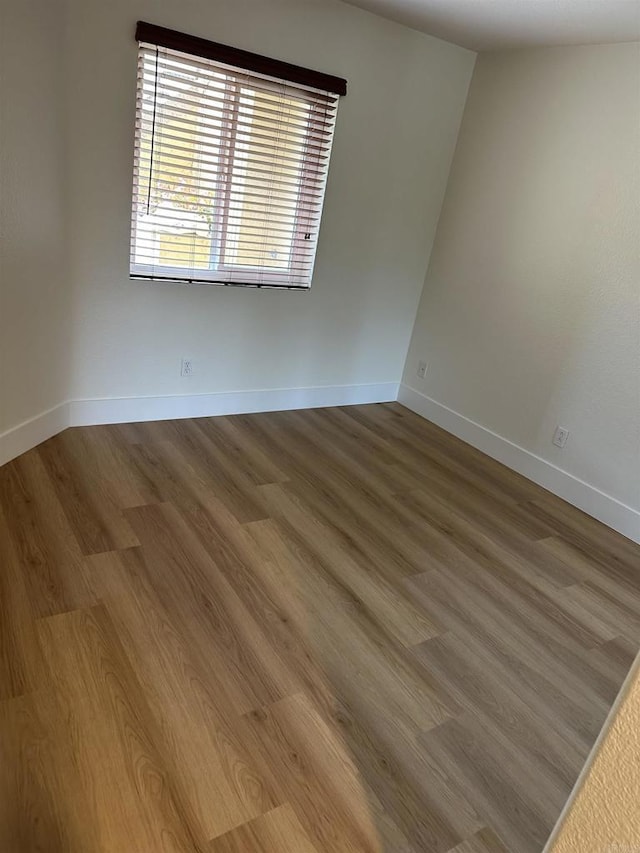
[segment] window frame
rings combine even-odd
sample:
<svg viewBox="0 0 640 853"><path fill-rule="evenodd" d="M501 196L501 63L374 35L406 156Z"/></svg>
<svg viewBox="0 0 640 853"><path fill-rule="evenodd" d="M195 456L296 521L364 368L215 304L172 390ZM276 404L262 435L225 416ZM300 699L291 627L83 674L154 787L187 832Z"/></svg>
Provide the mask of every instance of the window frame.
<svg viewBox="0 0 640 853"><path fill-rule="evenodd" d="M166 49L171 52L188 53L188 58L209 60L228 72L222 104L225 111L230 107L228 143L221 150L222 165L218 165L215 215L209 241L210 257L217 255L217 264L202 269L203 275L198 277L196 267L166 266L156 263L136 263L138 207L142 182L140 136L136 140L136 169L134 173L129 278L195 284L283 289L309 291L312 282L335 123L335 114L328 120L316 93L337 104L336 91L330 92L326 81L331 80L331 89L346 93L346 81L232 48L139 22L136 35L139 42L139 61L144 51ZM229 264L232 203L232 197L238 186L233 176L236 167L243 86L250 91L256 77L261 85L254 92L271 90L275 93L299 100L308 105L309 114L300 157L300 175L297 183L289 253L286 267L276 268L255 264ZM144 94L144 72L137 83L136 133L141 135L140 119ZM328 144L323 150L315 138L313 128L320 123L330 130ZM319 182L318 171L311 168L315 158L310 150L313 146L318 149L317 165L321 158L326 158L327 165ZM304 76L305 82L284 79L266 73L265 63L270 63L269 69L281 72L284 67L291 77ZM314 215L304 205L304 196L317 206L317 218L312 227L307 220ZM221 52L228 59L241 55L244 67L216 58ZM153 32L160 31L165 44L157 44L157 38L149 39L149 27ZM322 88L310 85L309 75L317 75ZM153 157L151 157L149 181L153 183ZM260 70L245 67L256 63L260 64ZM313 242L310 247L302 246L307 239ZM193 41L197 42L198 53L193 52ZM247 281L241 280L243 270L247 272ZM243 82L241 74L252 73ZM227 87L234 92L231 98L226 91Z"/></svg>

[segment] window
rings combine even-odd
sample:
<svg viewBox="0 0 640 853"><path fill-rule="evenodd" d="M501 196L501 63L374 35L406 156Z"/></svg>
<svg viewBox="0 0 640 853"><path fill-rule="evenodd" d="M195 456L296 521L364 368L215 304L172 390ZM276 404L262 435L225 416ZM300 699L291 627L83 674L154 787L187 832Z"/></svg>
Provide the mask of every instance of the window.
<svg viewBox="0 0 640 853"><path fill-rule="evenodd" d="M139 47L130 269L131 277L196 283L308 289L311 283L339 94L346 94L346 83L341 79L139 22L137 36Z"/></svg>

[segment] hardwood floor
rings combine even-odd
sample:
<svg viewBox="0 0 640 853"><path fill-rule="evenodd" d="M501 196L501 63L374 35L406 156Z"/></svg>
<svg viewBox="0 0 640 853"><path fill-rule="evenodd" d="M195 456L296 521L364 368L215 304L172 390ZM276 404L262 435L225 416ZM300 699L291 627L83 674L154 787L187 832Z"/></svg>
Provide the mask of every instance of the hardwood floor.
<svg viewBox="0 0 640 853"><path fill-rule="evenodd" d="M68 430L0 470L0 849L4 853L191 853L540 853L640 644L640 548L400 406L394 404Z"/></svg>

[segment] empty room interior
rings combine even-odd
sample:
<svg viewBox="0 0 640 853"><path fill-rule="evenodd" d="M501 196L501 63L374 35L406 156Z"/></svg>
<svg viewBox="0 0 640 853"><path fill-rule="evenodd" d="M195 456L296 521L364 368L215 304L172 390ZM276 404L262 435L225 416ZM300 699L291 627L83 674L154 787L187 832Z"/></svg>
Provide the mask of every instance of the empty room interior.
<svg viewBox="0 0 640 853"><path fill-rule="evenodd" d="M0 0L0 853L640 853L640 0Z"/></svg>

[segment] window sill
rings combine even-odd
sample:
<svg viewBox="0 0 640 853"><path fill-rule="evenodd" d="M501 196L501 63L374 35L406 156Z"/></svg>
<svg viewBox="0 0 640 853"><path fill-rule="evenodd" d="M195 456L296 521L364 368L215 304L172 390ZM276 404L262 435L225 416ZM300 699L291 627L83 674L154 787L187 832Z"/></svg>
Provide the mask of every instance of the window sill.
<svg viewBox="0 0 640 853"><path fill-rule="evenodd" d="M281 290L307 292L311 290L311 286L301 285L281 285L269 283L241 282L237 281L229 282L214 281L203 279L186 279L168 276L150 275L129 274L129 279L133 281L146 281L160 283L169 283L190 286L201 286L228 287L258 290Z"/></svg>

